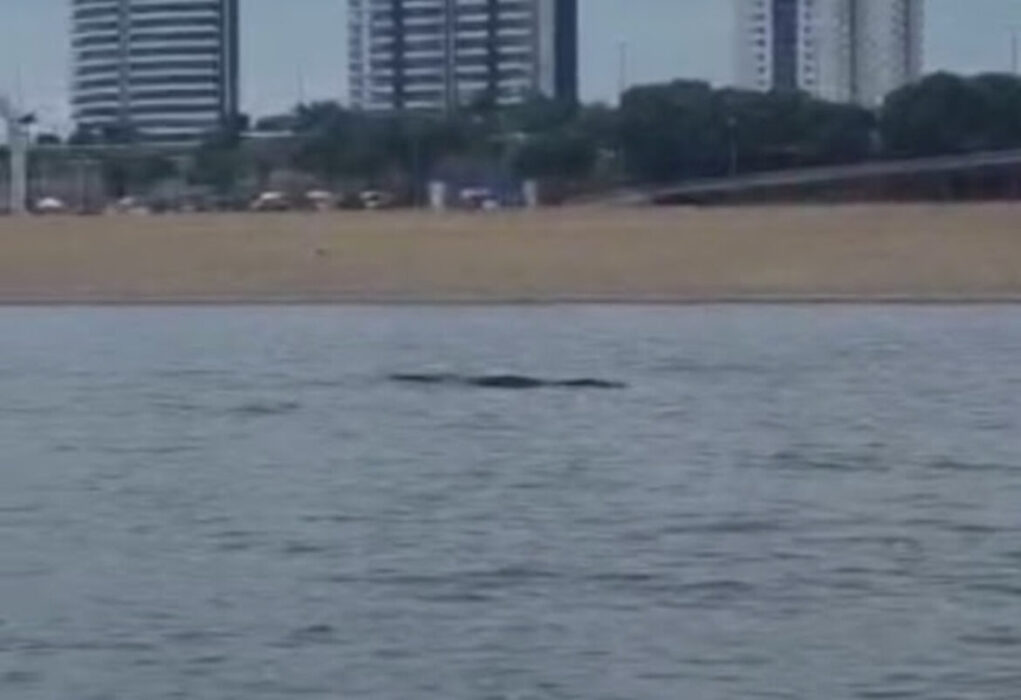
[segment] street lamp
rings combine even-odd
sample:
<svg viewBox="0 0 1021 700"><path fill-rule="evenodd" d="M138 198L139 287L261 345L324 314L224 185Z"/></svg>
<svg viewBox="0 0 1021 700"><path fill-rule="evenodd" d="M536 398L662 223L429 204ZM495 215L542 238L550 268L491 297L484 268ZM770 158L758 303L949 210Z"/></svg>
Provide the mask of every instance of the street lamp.
<svg viewBox="0 0 1021 700"><path fill-rule="evenodd" d="M1021 49L1019 49L1019 32L1021 28L1015 26L1011 28L1011 74L1017 76L1021 67L1019 64L1019 59L1021 59Z"/></svg>
<svg viewBox="0 0 1021 700"><path fill-rule="evenodd" d="M735 116L731 115L726 119L729 145L729 174L732 178L737 176L738 172L738 161L739 155L738 151L737 132L738 121Z"/></svg>
<svg viewBox="0 0 1021 700"><path fill-rule="evenodd" d="M9 210L12 215L24 215L27 211L27 162L28 140L27 126L33 121L32 115L20 115L7 97L0 95L0 117L6 124L9 155L9 173L10 177L9 200Z"/></svg>

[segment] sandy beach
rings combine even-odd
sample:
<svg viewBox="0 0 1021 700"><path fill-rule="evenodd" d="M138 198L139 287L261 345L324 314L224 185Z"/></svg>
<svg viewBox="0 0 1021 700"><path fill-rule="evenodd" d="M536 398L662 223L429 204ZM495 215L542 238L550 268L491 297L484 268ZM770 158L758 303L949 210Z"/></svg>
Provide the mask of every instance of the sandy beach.
<svg viewBox="0 0 1021 700"><path fill-rule="evenodd" d="M71 217L0 219L0 303L263 303L318 302L472 303L806 301L1021 301L1021 204L909 205L708 209L569 208L545 211L488 214L378 213Z"/></svg>

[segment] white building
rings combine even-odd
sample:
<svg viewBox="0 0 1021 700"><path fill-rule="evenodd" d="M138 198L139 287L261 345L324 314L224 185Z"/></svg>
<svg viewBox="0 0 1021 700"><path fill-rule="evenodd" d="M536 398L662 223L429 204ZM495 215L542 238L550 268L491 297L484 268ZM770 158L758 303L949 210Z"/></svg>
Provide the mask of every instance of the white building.
<svg viewBox="0 0 1021 700"><path fill-rule="evenodd" d="M886 95L898 88L919 78L923 69L924 0L857 0L857 14L852 20L857 29L855 47L855 70L853 75L852 92L855 101L867 106L875 106L881 104Z"/></svg>
<svg viewBox="0 0 1021 700"><path fill-rule="evenodd" d="M193 141L238 113L238 0L72 0L72 110L77 127L93 131L111 127L135 130L145 141Z"/></svg>
<svg viewBox="0 0 1021 700"><path fill-rule="evenodd" d="M889 92L918 78L921 74L924 18L924 0L735 0L736 16L735 49L736 84L740 87L761 90L803 90L823 99L841 102L853 102L870 107L878 106Z"/></svg>
<svg viewBox="0 0 1021 700"><path fill-rule="evenodd" d="M490 96L500 104L509 104L535 93L572 100L578 96L578 0L349 0L349 64L352 107L372 111L397 111L406 109L448 111L482 96Z"/></svg>

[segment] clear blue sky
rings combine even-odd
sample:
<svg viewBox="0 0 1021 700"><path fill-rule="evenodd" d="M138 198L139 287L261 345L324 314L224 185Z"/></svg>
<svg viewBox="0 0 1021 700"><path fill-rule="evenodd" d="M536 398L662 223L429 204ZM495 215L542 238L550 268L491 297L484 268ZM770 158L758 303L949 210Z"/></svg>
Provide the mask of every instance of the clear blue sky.
<svg viewBox="0 0 1021 700"><path fill-rule="evenodd" d="M582 0L582 90L586 99L612 100L618 85L618 47L622 41L629 45L630 81L645 82L678 77L704 78L718 83L727 83L731 76L730 0ZM241 0L243 16L243 97L246 109L257 115L286 109L301 97L308 99L345 97L346 90L345 57L346 0ZM0 89L21 93L23 101L50 123L66 121L66 86L68 70L67 32L69 0L0 0L5 17L0 24ZM1021 0L928 0L927 68L970 72L1008 69L1010 61L1010 36L1013 27L1021 29Z"/></svg>

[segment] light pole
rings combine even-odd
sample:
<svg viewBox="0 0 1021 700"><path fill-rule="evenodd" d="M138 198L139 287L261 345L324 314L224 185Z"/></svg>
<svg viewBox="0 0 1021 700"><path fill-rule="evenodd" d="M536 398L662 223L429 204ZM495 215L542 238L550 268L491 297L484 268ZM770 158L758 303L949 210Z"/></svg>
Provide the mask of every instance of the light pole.
<svg viewBox="0 0 1021 700"><path fill-rule="evenodd" d="M1017 27L1011 27L1011 69L1012 75L1018 76L1020 66L1018 61L1021 60L1021 49L1019 49L1019 32L1021 28Z"/></svg>
<svg viewBox="0 0 1021 700"><path fill-rule="evenodd" d="M424 188L422 168L422 143L424 136L424 129L416 116L411 116L409 121L405 125L409 139L410 153L409 173L411 184L411 191L412 207L416 209L420 208L422 204L422 192Z"/></svg>
<svg viewBox="0 0 1021 700"><path fill-rule="evenodd" d="M735 116L731 115L727 117L727 127L729 146L729 174L732 178L737 176L738 172L738 159L739 155L738 151L737 132L738 121Z"/></svg>
<svg viewBox="0 0 1021 700"><path fill-rule="evenodd" d="M623 98L629 87L629 60L630 46L627 41L622 40L618 42L618 99L622 104Z"/></svg>
<svg viewBox="0 0 1021 700"><path fill-rule="evenodd" d="M25 126L25 117L16 111L8 98L0 95L0 117L6 124L8 141L10 186L9 187L9 210L12 215L24 215L27 211L27 163L28 135Z"/></svg>

